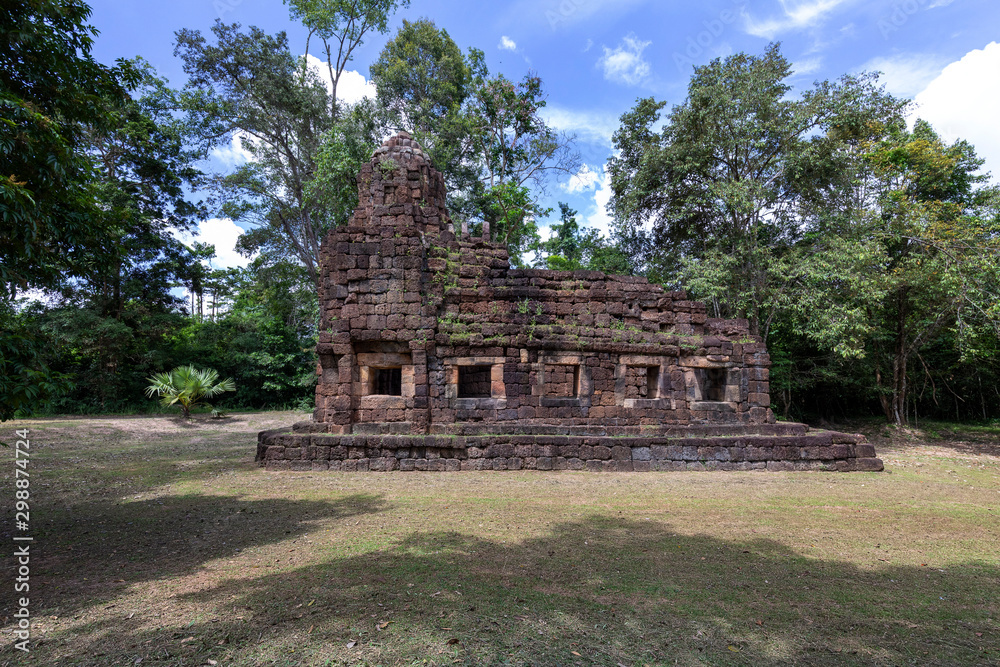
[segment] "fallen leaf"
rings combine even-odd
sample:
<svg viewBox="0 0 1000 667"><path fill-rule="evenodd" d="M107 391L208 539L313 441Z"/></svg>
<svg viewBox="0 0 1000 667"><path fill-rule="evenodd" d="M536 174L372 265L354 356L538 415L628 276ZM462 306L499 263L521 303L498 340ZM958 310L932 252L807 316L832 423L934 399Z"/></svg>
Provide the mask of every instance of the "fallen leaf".
<svg viewBox="0 0 1000 667"><path fill-rule="evenodd" d="M210 666L214 666L218 664L218 662L212 659L207 659L207 664Z"/></svg>
<svg viewBox="0 0 1000 667"><path fill-rule="evenodd" d="M728 648L731 651L736 652L740 652L740 649L737 648L731 645L729 645Z"/></svg>
<svg viewBox="0 0 1000 667"><path fill-rule="evenodd" d="M357 644L357 642L356 641L352 641L348 643L346 647L350 649L350 648L354 648Z"/></svg>
<svg viewBox="0 0 1000 667"><path fill-rule="evenodd" d="M980 632L976 632L975 635L978 637L982 637L983 635L984 634Z"/></svg>
<svg viewBox="0 0 1000 667"><path fill-rule="evenodd" d="M582 657L581 654L575 651L571 651L572 654L579 657Z"/></svg>
<svg viewBox="0 0 1000 667"><path fill-rule="evenodd" d="M378 624L377 623L377 628L380 630L384 630L390 623L390 621L386 621Z"/></svg>
<svg viewBox="0 0 1000 667"><path fill-rule="evenodd" d="M447 641L447 645L456 645L460 643L459 639L457 638L452 638Z"/></svg>

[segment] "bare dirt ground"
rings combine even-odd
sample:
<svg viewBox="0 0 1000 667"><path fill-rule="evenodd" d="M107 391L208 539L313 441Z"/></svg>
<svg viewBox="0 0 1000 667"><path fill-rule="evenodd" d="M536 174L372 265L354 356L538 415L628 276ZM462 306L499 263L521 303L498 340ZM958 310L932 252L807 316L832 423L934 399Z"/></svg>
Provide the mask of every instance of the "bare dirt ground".
<svg viewBox="0 0 1000 667"><path fill-rule="evenodd" d="M253 465L257 431L292 424L304 415L275 412L186 421L170 417L59 418L3 424L0 439L12 443L19 428L30 431L31 641L28 655L14 650L16 563L5 558L0 664L57 665L727 665L1000 665L1000 429L933 424L900 431L869 422L829 426L868 434L886 463L886 473L572 473L568 472L442 473L273 473ZM4 542L13 545L14 451L3 450Z"/></svg>

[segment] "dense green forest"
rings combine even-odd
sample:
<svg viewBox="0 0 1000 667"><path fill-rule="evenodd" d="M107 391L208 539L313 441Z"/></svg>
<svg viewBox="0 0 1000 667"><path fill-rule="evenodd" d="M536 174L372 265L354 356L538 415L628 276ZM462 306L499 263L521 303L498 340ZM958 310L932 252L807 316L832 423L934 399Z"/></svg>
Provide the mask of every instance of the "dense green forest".
<svg viewBox="0 0 1000 667"><path fill-rule="evenodd" d="M188 80L174 89L140 58L106 67L93 59L89 8L78 0L13 0L0 9L4 44L0 52L0 260L0 420L37 411L96 414L156 409L143 392L151 375L188 363L233 379L237 390L219 402L228 408L311 407L314 383L319 243L329 229L347 222L356 204L355 174L386 135L402 128L416 136L445 176L453 217L475 229L487 223L518 265L640 274L706 302L714 316L746 318L773 355L772 402L779 417L810 420L877 415L897 424L928 418L982 421L1000 418L1000 197L970 143L946 143L926 122L907 123L910 101L888 95L875 74L846 75L796 93L790 86L791 67L776 44L761 54L736 54L693 69L685 99L674 106L648 97L622 116L608 163L614 230L610 239L581 226L569 205L547 208L546 184L574 175L581 165L572 140L544 121L545 82L533 72L516 82L488 71L482 50L460 47L430 19L408 22L387 38L389 20L407 0L326 3L287 0L292 18L308 28L308 43L290 44L287 35L218 21L209 34L182 29L174 46ZM249 225L237 250L256 259L245 269L210 270L211 246L182 244L178 234L215 215ZM337 97L337 86L360 43L388 39L370 71L378 96L351 104ZM239 138L252 159L227 172L210 170L209 154ZM328 63L329 88L302 55L312 50Z"/></svg>

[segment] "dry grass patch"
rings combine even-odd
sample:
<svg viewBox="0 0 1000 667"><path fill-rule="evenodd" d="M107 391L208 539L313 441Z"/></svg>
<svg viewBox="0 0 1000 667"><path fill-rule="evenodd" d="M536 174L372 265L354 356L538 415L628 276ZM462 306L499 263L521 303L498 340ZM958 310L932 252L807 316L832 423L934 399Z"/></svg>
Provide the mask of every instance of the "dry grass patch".
<svg viewBox="0 0 1000 667"><path fill-rule="evenodd" d="M50 665L448 665L761 665L939 665L1000 663L1000 535L1000 432L982 431L874 432L887 474L773 473L272 473L253 466L256 432L301 419L293 413L238 414L223 423L200 418L188 424L164 417L51 420L5 424L1 440L18 427L32 430L32 516L36 547L31 579L35 647L28 658L16 657L8 640L0 650L0 663ZM4 609L12 609L12 586L3 585ZM9 465L3 487L13 494Z"/></svg>

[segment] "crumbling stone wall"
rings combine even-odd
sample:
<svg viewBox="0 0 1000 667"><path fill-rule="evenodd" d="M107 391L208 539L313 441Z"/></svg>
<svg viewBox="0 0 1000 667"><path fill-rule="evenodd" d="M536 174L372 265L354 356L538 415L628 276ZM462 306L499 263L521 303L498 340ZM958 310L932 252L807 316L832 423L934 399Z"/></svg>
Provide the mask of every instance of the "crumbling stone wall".
<svg viewBox="0 0 1000 667"><path fill-rule="evenodd" d="M488 227L480 238L454 226L446 208L443 176L431 167L421 148L404 132L382 145L358 176L359 204L350 224L333 230L322 244L318 387L313 421L295 425L295 434L262 433L257 459L274 468L375 469L575 469L782 468L785 462L793 469L881 469L861 437L839 434L808 440L805 425L776 425L769 401L769 357L760 339L749 334L747 321L709 319L705 305L639 278L585 271L515 270L504 247L490 242ZM711 445L699 428L722 428L712 436L739 435L750 439ZM684 444L676 439L693 433L702 439ZM562 440L541 442L542 433Z"/></svg>
<svg viewBox="0 0 1000 667"><path fill-rule="evenodd" d="M385 432L427 433L431 425L468 421L585 424L769 423L768 357L759 339L749 335L745 321L709 320L705 306L639 278L584 271L512 270L504 248L454 228L445 206L443 177L430 167L420 147L404 134L385 142L359 176L360 203L351 225L332 231L322 249L323 311L320 339L320 374L315 421L334 433L350 433L356 424L380 424ZM373 380L392 369L401 374L401 391L392 396ZM459 378L474 372L480 377L474 396L459 390Z"/></svg>

